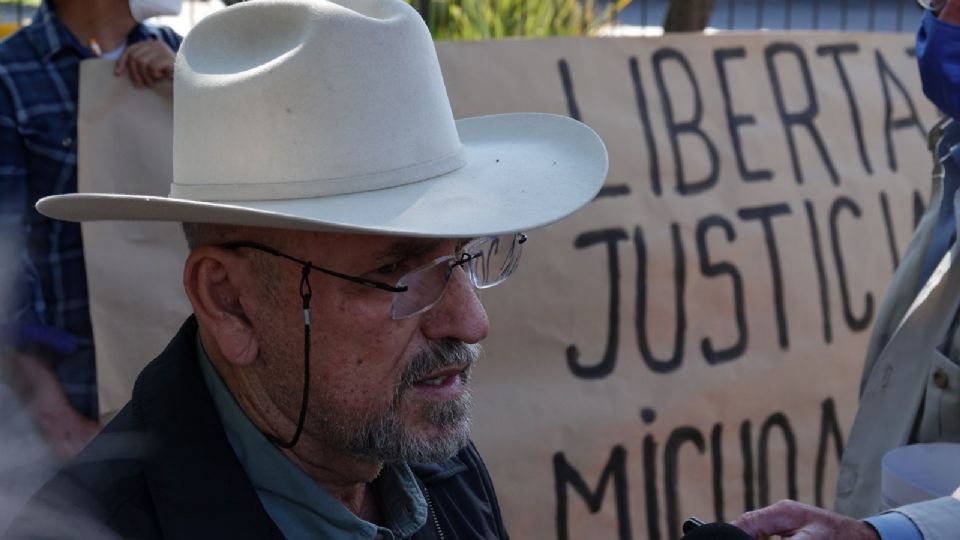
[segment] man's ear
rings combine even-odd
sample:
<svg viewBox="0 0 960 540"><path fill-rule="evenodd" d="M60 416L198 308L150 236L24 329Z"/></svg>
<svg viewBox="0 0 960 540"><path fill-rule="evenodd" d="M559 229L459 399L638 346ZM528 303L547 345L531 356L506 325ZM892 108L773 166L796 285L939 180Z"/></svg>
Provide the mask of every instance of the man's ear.
<svg viewBox="0 0 960 540"><path fill-rule="evenodd" d="M255 331L245 310L241 297L245 288L240 285L251 278L250 266L247 261L229 251L211 246L206 246L192 250L185 264L183 280L186 293L205 337L209 338L225 359L235 365L248 365L258 357L259 345Z"/></svg>

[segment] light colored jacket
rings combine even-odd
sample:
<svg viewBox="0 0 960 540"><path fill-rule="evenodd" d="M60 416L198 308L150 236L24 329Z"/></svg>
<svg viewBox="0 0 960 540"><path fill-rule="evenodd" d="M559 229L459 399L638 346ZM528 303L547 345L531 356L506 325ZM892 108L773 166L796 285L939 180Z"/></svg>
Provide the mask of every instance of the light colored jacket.
<svg viewBox="0 0 960 540"><path fill-rule="evenodd" d="M835 506L837 512L856 517L863 517L877 513L881 506L880 482L882 456L889 450L910 443L944 441L960 442L960 336L953 322L960 299L960 261L955 261L943 279L950 282L940 289L940 301L935 307L921 305L904 321L921 290L938 280L936 271L925 284L919 280L937 220L942 194L942 170L935 158L931 200L903 257L879 310L868 347L860 391L860 405L841 461ZM927 540L942 538L960 538L960 501L950 497L899 509L917 523ZM926 331L907 331L909 318L928 308ZM939 123L930 133L930 147L934 153L943 132ZM954 125L948 132L955 130L960 141L960 125ZM949 536L939 536L949 530Z"/></svg>

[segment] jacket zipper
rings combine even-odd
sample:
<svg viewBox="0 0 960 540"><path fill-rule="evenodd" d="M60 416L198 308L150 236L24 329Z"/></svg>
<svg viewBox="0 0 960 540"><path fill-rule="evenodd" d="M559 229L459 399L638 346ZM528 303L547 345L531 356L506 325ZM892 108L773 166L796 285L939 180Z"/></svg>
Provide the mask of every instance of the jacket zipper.
<svg viewBox="0 0 960 540"><path fill-rule="evenodd" d="M423 491L430 515L433 517L433 522L436 530L438 534L440 540L445 540L445 536L441 527L437 516L433 506L429 492L424 485Z"/></svg>

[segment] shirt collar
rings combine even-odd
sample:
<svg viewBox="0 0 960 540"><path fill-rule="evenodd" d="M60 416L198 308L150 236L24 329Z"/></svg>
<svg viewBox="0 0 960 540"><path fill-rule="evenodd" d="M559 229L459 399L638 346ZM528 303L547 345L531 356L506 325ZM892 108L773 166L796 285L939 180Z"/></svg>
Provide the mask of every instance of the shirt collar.
<svg viewBox="0 0 960 540"><path fill-rule="evenodd" d="M309 536L321 538L373 538L378 536L404 538L410 537L427 522L427 503L413 472L407 464L385 465L380 475L373 484L387 528L379 527L356 516L318 485L278 449L250 422L209 360L198 338L197 352L202 374L230 443L268 513L287 538L303 537L305 531L309 531Z"/></svg>
<svg viewBox="0 0 960 540"><path fill-rule="evenodd" d="M90 49L79 41L59 19L45 0L34 14L32 24L24 29L28 38L37 52L37 56L44 62L48 62L58 53L64 50L71 50L81 58L91 58L95 56ZM154 38L145 25L138 23L127 36L127 44L130 44Z"/></svg>

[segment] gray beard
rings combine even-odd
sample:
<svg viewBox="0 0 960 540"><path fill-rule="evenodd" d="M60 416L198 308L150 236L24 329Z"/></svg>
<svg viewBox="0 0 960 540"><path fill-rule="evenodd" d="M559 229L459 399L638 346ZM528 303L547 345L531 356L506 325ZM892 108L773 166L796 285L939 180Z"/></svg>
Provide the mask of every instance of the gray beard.
<svg viewBox="0 0 960 540"><path fill-rule="evenodd" d="M335 418L324 408L316 413L332 444L364 461L391 463L398 462L421 463L434 463L443 461L456 454L468 442L473 401L468 384L472 367L480 357L482 349L479 344L468 344L455 340L444 340L415 357L394 390L390 407L375 417L362 419L339 416ZM464 364L469 366L461 375L465 390L457 399L439 403L427 404L422 408L423 418L441 436L430 436L414 432L405 422L400 411L404 395L416 381L420 380L433 371Z"/></svg>

